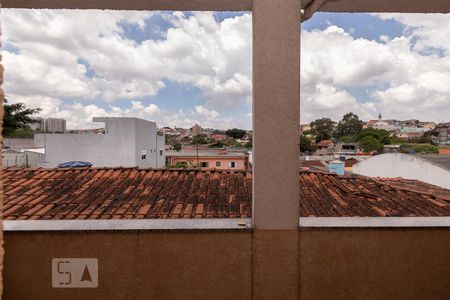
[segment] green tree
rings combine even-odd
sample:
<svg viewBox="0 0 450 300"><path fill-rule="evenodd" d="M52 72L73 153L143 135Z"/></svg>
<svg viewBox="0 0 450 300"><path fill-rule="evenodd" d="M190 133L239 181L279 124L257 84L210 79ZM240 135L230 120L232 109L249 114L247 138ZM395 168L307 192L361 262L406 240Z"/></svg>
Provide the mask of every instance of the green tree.
<svg viewBox="0 0 450 300"><path fill-rule="evenodd" d="M225 143L226 146L231 147L239 148L243 145L234 139L229 139L231 140L227 140Z"/></svg>
<svg viewBox="0 0 450 300"><path fill-rule="evenodd" d="M246 131L241 129L235 128L234 129L230 129L226 131L226 135L229 137L236 139L240 139L244 137L246 133Z"/></svg>
<svg viewBox="0 0 450 300"><path fill-rule="evenodd" d="M331 139L334 129L334 122L329 118L322 118L314 121L310 123L311 128L311 132L315 137L315 141L318 142L325 140Z"/></svg>
<svg viewBox="0 0 450 300"><path fill-rule="evenodd" d="M12 136L18 131L23 131L30 128L30 124L34 122L31 116L41 111L40 108L33 109L24 107L26 106L21 102L13 104L3 104L4 111L3 124L3 136L7 137Z"/></svg>
<svg viewBox="0 0 450 300"><path fill-rule="evenodd" d="M248 149L252 149L253 148L252 141L251 139L250 141L248 141L245 145L246 148Z"/></svg>
<svg viewBox="0 0 450 300"><path fill-rule="evenodd" d="M205 137L199 136L195 136L192 141L192 144L196 145L201 144L207 144L207 139L206 141Z"/></svg>
<svg viewBox="0 0 450 300"><path fill-rule="evenodd" d="M190 144L192 141L193 140L189 137L186 136L181 139L181 143L186 144Z"/></svg>
<svg viewBox="0 0 450 300"><path fill-rule="evenodd" d="M313 152L315 151L315 147L312 145L312 141L307 136L303 135L301 135L299 141L300 152L303 153L309 152Z"/></svg>
<svg viewBox="0 0 450 300"><path fill-rule="evenodd" d="M345 114L342 119L339 123L337 127L336 134L337 137L341 137L350 135L354 135L358 134L362 131L363 127L363 123L355 113L354 115L352 112Z"/></svg>
<svg viewBox="0 0 450 300"><path fill-rule="evenodd" d="M180 151L182 149L182 145L180 143L176 143L173 145L173 149L176 151Z"/></svg>
<svg viewBox="0 0 450 300"><path fill-rule="evenodd" d="M402 146L402 152L407 153L412 152L416 153L435 154L439 153L439 149L437 146L429 144L407 144Z"/></svg>
<svg viewBox="0 0 450 300"><path fill-rule="evenodd" d="M366 153L374 152L375 151L379 153L382 153L384 149L384 145L378 140L374 137L370 136L365 136L367 137L362 138L359 143L362 150Z"/></svg>
<svg viewBox="0 0 450 300"><path fill-rule="evenodd" d="M358 135L357 140L360 141L364 139L366 137L372 137L374 138L384 145L392 144L391 143L391 139L390 134L388 131L384 130L370 128L366 128L361 131Z"/></svg>

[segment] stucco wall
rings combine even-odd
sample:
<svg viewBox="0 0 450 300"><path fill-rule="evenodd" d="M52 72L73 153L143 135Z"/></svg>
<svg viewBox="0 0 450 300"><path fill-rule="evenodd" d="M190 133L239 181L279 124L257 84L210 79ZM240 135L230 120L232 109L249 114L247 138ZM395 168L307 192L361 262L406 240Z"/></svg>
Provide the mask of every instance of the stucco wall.
<svg viewBox="0 0 450 300"><path fill-rule="evenodd" d="M27 151L26 151L22 153L4 153L2 154L3 158L2 160L3 164L3 167L9 167L13 166L18 167L37 167L41 165L45 158L45 154Z"/></svg>
<svg viewBox="0 0 450 300"><path fill-rule="evenodd" d="M3 146L14 150L27 149L34 148L40 146L35 146L35 142L33 138L4 138L3 141Z"/></svg>
<svg viewBox="0 0 450 300"><path fill-rule="evenodd" d="M252 244L250 232L136 232L122 232L101 232L5 233L5 245L6 249L4 279L5 290L4 299L179 299L251 299L251 254ZM54 289L51 284L51 258L99 258L99 287L91 289Z"/></svg>
<svg viewBox="0 0 450 300"><path fill-rule="evenodd" d="M302 230L300 241L300 294L302 300L339 299L439 299L450 299L450 229L414 229L398 228L396 229L330 229Z"/></svg>
<svg viewBox="0 0 450 300"><path fill-rule="evenodd" d="M357 174L373 177L384 177L388 178L401 177L408 179L414 179L418 180L442 187L450 189L450 172L444 169L422 159L414 156L400 153L390 153L386 154L378 155L360 162L353 166L353 172Z"/></svg>
<svg viewBox="0 0 450 300"><path fill-rule="evenodd" d="M170 232L138 231L100 232L37 232L31 233L5 232L5 268L4 273L5 299L237 299L252 299L252 281L255 299L294 299L300 289L300 299L450 299L450 293L450 229L434 229L380 228L375 229L301 229L300 234L300 282L292 282L292 271L297 270L292 264L289 241L297 241L290 231L223 231ZM99 289L55 289L51 287L51 259L56 257L90 257L99 259ZM265 247L255 247L259 250L252 255L255 244L270 244L272 251L260 251ZM251 274L256 255L260 264ZM283 293L270 294L271 290Z"/></svg>

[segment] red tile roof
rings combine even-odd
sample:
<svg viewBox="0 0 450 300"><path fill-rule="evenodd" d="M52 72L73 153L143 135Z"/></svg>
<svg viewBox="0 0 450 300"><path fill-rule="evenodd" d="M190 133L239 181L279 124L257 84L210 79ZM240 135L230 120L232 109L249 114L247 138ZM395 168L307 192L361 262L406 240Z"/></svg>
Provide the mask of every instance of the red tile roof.
<svg viewBox="0 0 450 300"><path fill-rule="evenodd" d="M127 168L46 169L30 169L8 168L3 171L4 195L4 218L8 220L43 219L110 219L173 218L245 218L251 216L251 199L252 173L243 171L158 170ZM408 187L409 181L403 180L392 181L379 180L353 175L338 176L333 174L300 171L300 211L302 216L450 216L450 198L446 198L445 191L450 195L450 191L422 183L423 187L419 190Z"/></svg>
<svg viewBox="0 0 450 300"><path fill-rule="evenodd" d="M320 141L320 142L316 144L316 146L321 147L328 147L328 146L333 144L333 141L331 140L324 140Z"/></svg>

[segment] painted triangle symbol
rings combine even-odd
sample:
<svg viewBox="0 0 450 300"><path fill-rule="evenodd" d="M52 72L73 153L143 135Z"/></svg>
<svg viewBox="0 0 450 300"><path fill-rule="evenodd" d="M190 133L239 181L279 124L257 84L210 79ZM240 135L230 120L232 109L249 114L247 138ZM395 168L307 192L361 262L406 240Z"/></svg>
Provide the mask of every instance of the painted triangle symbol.
<svg viewBox="0 0 450 300"><path fill-rule="evenodd" d="M92 279L88 268L87 265L86 265L84 270L80 281L92 281Z"/></svg>

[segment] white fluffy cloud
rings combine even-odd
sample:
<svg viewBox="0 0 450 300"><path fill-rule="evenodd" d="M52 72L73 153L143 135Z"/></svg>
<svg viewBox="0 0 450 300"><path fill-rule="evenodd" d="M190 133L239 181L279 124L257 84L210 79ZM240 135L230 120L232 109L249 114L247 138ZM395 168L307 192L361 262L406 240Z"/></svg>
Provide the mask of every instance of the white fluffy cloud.
<svg viewBox="0 0 450 300"><path fill-rule="evenodd" d="M353 37L342 29L331 25L325 30L307 31L302 34L302 120L309 121L322 115L338 119L346 112L353 111L364 119L373 118L380 112L386 117L403 119L414 118L436 121L448 120L450 113L450 58L448 52L450 41L445 49L442 41L433 36L439 28L446 33L446 38L450 37L450 16L408 15L381 15L380 18L394 18L405 25L405 32L402 37L391 39L380 36L380 41L376 41ZM346 91L355 88L367 88L366 99L357 99ZM447 24L443 25L447 19Z"/></svg>
<svg viewBox="0 0 450 300"><path fill-rule="evenodd" d="M213 13L197 13L189 15L179 12L173 14L161 13L165 19L172 24L172 28L162 34L165 38L156 40L148 40L138 43L124 34L123 24L145 29L145 22L154 14L146 12L104 11L26 10L8 10L2 10L3 35L5 43L16 51L8 50L4 51L5 77L5 89L9 98L28 99L76 99L80 105L87 100L94 100L108 103L109 107L113 107L115 101L123 99L136 101L156 95L165 86L164 80L169 80L198 87L206 101L204 108L216 113L215 120L194 110L192 114L206 118L200 122L220 127L231 120L221 117L219 112L238 105L249 108L251 97L251 15L245 15L218 22ZM43 112L54 113L55 107L44 108L45 101L37 105L43 107ZM130 108L122 109L127 113L132 113L133 103ZM91 110L92 113L103 113L103 110ZM82 114L78 126L84 123ZM106 110L107 114L116 112L111 110ZM61 105L61 101L53 101ZM75 110L73 114L82 112Z"/></svg>
<svg viewBox="0 0 450 300"><path fill-rule="evenodd" d="M4 87L7 95L12 101L18 99L33 107L42 107L42 115L67 118L70 128L88 127L93 116L111 115L116 116L135 116L156 121L161 125L190 127L193 123L220 128L236 126L249 127L252 84L251 70L252 38L250 14L218 21L213 13L159 13L172 27L160 33L161 38L135 42L124 32L124 25L135 27L137 31L146 29L146 21L156 13L121 11L2 10L3 44L3 60L6 70ZM406 27L402 37L392 39L381 35L378 41L352 37L351 33L331 24L326 30L302 31L302 87L301 103L302 123L321 117L339 118L350 110L364 119L374 118L380 112L391 118L418 118L438 121L449 118L450 112L450 17L446 15L414 15L385 14L376 16L382 19L395 19ZM162 105L148 104L144 99L157 95L165 86L166 80L194 86L200 90L205 101L177 111L168 110ZM241 116L224 117L228 109L242 107ZM128 106L120 108L116 101L129 100Z"/></svg>

